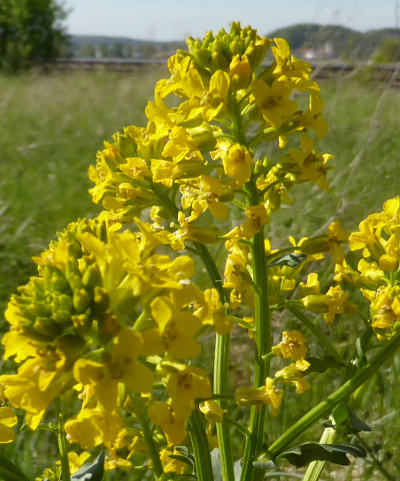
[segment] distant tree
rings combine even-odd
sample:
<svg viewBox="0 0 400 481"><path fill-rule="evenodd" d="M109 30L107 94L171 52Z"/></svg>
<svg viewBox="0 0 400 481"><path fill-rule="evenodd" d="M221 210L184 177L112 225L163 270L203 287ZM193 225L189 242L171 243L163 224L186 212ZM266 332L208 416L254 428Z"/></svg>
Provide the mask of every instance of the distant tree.
<svg viewBox="0 0 400 481"><path fill-rule="evenodd" d="M132 44L126 43L125 45L124 43L123 54L125 58L132 58L134 55L134 48Z"/></svg>
<svg viewBox="0 0 400 481"><path fill-rule="evenodd" d="M123 48L123 43L119 41L115 42L114 42L112 46L111 53L112 57L118 58L122 58L124 57Z"/></svg>
<svg viewBox="0 0 400 481"><path fill-rule="evenodd" d="M99 54L101 58L105 58L110 56L110 50L106 42L102 42L100 45L99 50Z"/></svg>
<svg viewBox="0 0 400 481"><path fill-rule="evenodd" d="M145 43L140 46L140 51L145 58L151 58L154 54L156 50L154 44L149 42L150 43Z"/></svg>
<svg viewBox="0 0 400 481"><path fill-rule="evenodd" d="M94 47L92 43L85 43L81 49L80 48L79 56L85 58L93 58L96 56L96 52Z"/></svg>
<svg viewBox="0 0 400 481"><path fill-rule="evenodd" d="M67 38L62 23L66 16L66 10L55 0L0 0L0 68L11 71L15 71L33 64L52 61L62 54L67 45Z"/></svg>
<svg viewBox="0 0 400 481"><path fill-rule="evenodd" d="M392 38L384 38L381 43L378 49L373 57L373 61L379 63L395 63L400 62L400 39Z"/></svg>

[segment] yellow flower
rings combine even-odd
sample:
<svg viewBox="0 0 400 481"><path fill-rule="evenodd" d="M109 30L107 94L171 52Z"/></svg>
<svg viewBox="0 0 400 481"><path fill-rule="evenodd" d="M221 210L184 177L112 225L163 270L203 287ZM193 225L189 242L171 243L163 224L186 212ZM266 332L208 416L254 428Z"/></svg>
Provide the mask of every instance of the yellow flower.
<svg viewBox="0 0 400 481"><path fill-rule="evenodd" d="M329 187L326 180L328 168L326 164L334 157L329 154L319 154L314 151L314 146L312 140L307 136L305 135L300 139L301 149L291 148L288 154L281 159L282 169L288 172L288 174L293 176L293 182L298 183L302 183L310 181L315 183L321 188L328 190Z"/></svg>
<svg viewBox="0 0 400 481"><path fill-rule="evenodd" d="M180 418L187 418L193 410L195 406L195 400L201 398L207 398L211 397L211 385L207 375L203 369L193 366L186 366L175 363L166 377L166 384L168 392L171 398L174 411Z"/></svg>
<svg viewBox="0 0 400 481"><path fill-rule="evenodd" d="M308 274L306 283L300 282L299 285L300 291L302 295L313 294L319 294L320 290L320 285L318 275L317 273L311 273L309 274Z"/></svg>
<svg viewBox="0 0 400 481"><path fill-rule="evenodd" d="M311 388L308 382L302 378L301 372L305 370L309 367L309 363L304 362L299 365L297 363L293 363L286 367L275 373L275 379L294 385L296 389L296 392L300 394Z"/></svg>
<svg viewBox="0 0 400 481"><path fill-rule="evenodd" d="M197 145L185 128L177 126L172 129L170 134L169 139L162 152L162 157L172 157L173 161L177 163L186 158L190 156L192 152L196 152L195 156L200 154L196 150Z"/></svg>
<svg viewBox="0 0 400 481"><path fill-rule="evenodd" d="M213 153L213 158L222 157L222 161L225 174L235 179L240 187L250 180L251 174L252 173L253 159L250 153L246 147L237 143L227 146L220 142L221 149Z"/></svg>
<svg viewBox="0 0 400 481"><path fill-rule="evenodd" d="M215 401L209 400L211 401L205 401L199 404L199 408L209 422L216 423L221 423L223 420L224 414L228 410L222 409Z"/></svg>
<svg viewBox="0 0 400 481"><path fill-rule="evenodd" d="M90 449L103 443L106 447L111 448L124 426L123 419L117 413L105 410L100 406L93 408L83 408L74 419L66 420L65 429L69 443L79 443L83 449Z"/></svg>
<svg viewBox="0 0 400 481"><path fill-rule="evenodd" d="M154 401L148 408L148 415L153 423L161 427L165 435L169 445L178 444L182 443L186 437L185 422L186 418L180 418L174 411L170 403L167 403Z"/></svg>
<svg viewBox="0 0 400 481"><path fill-rule="evenodd" d="M102 363L95 361L83 359L79 359L74 366L74 376L77 381L84 386L91 385L101 405L107 410L112 411L118 407L118 384L123 383L131 392L151 392L154 380L154 376L151 370L137 361L138 357L143 353L143 339L140 333L128 328L121 328L114 341L109 362Z"/></svg>
<svg viewBox="0 0 400 481"><path fill-rule="evenodd" d="M179 475L183 475L187 470L188 466L187 464L172 457L169 455L180 455L182 454L174 449L163 448L160 453L160 458L163 468L164 473L174 473Z"/></svg>
<svg viewBox="0 0 400 481"><path fill-rule="evenodd" d="M262 203L258 205L246 207L245 213L248 220L245 221L241 224L240 229L242 235L247 238L251 238L255 234L261 231L264 226L268 223L269 217L265 205Z"/></svg>
<svg viewBox="0 0 400 481"><path fill-rule="evenodd" d="M381 286L375 291L365 289L361 289L362 294L370 301L370 308L372 320L372 327L378 329L383 329L392 328L394 324L400 320L400 286L389 287Z"/></svg>
<svg viewBox="0 0 400 481"><path fill-rule="evenodd" d="M69 451L68 454L68 458L70 469L70 474L73 474L79 470L83 465L90 457L90 453L86 451L84 451L80 454L77 453L73 451Z"/></svg>
<svg viewBox="0 0 400 481"><path fill-rule="evenodd" d="M230 316L224 313L224 307L221 302L219 293L218 293L217 289L213 288L211 289L206 289L204 292L204 299L206 303L206 313L201 313L203 323L207 324L211 324L215 326L215 329L218 334L226 334L232 331L232 322Z"/></svg>
<svg viewBox="0 0 400 481"><path fill-rule="evenodd" d="M329 131L328 124L322 117L323 102L319 95L315 92L311 92L310 97L309 109L300 117L300 122L304 127L312 129L317 135L319 139L322 139L324 135Z"/></svg>
<svg viewBox="0 0 400 481"><path fill-rule="evenodd" d="M231 80L232 87L236 89L246 89L249 85L253 74L251 66L248 59L245 54L242 58L238 54L233 57L229 67L229 72Z"/></svg>
<svg viewBox="0 0 400 481"><path fill-rule="evenodd" d="M334 287L331 287L325 295L311 295L305 296L302 300L304 307L311 312L319 313L323 313L323 317L325 322L329 323L333 322L335 315L346 313L344 312L352 313L356 312L356 306L348 301L348 293L343 291L339 285Z"/></svg>
<svg viewBox="0 0 400 481"><path fill-rule="evenodd" d="M50 360L44 354L43 357L31 358L26 360L24 364L20 366L16 375L4 375L0 376L0 383L5 385L4 393L6 397L13 406L19 408L24 409L26 413L26 422L32 430L36 430L40 422L51 401L61 394L71 383L71 372L63 372L62 367L58 370L56 366L51 364Z"/></svg>
<svg viewBox="0 0 400 481"><path fill-rule="evenodd" d="M368 257L372 256L372 259L379 262L380 257L386 253L382 244L382 240L380 236L380 232L382 224L382 213L374 213L368 217L359 224L359 232L353 232L349 238L349 246L352 251L363 249L363 256Z"/></svg>
<svg viewBox="0 0 400 481"><path fill-rule="evenodd" d="M271 86L259 79L255 79L252 84L252 92L255 98L256 105L260 110L265 120L275 128L279 129L284 121L289 120L292 115L297 111L297 103L289 99L292 89L288 83L284 81L274 81Z"/></svg>
<svg viewBox="0 0 400 481"><path fill-rule="evenodd" d="M279 409L282 399L283 393L277 390L274 386L274 380L267 377L265 381L265 385L257 388L251 387L242 387L237 389L235 393L235 399L236 403L240 406L247 406L261 404L271 404L272 408L275 410Z"/></svg>
<svg viewBox="0 0 400 481"><path fill-rule="evenodd" d="M209 122L218 116L225 107L229 90L230 82L229 75L221 70L217 70L211 77L208 91L204 100L205 106L203 112L203 116L206 121Z"/></svg>
<svg viewBox="0 0 400 481"><path fill-rule="evenodd" d="M194 338L198 333L201 327L201 320L189 311L179 310L179 306L175 306L168 297L159 296L152 301L151 306L152 317L157 322L160 339L165 351L178 359L189 359L198 355L201 350L201 346Z"/></svg>
<svg viewBox="0 0 400 481"><path fill-rule="evenodd" d="M223 184L216 178L204 175L201 175L199 178L190 180L180 187L180 191L182 195L181 200L182 209L192 208L191 216L187 219L189 223L195 220L205 211L209 209L212 215L221 221L225 219L228 213L229 209L222 201L223 197L227 198L231 197L224 187Z"/></svg>
<svg viewBox="0 0 400 481"><path fill-rule="evenodd" d="M292 359L293 361L297 361L305 359L307 352L307 348L305 344L305 338L300 332L296 331L284 331L282 335L282 342L272 348L272 352L285 358L286 359Z"/></svg>
<svg viewBox="0 0 400 481"><path fill-rule="evenodd" d="M0 444L9 443L15 441L15 433L12 428L17 424L18 420L12 409L8 407L2 406L0 409Z"/></svg>

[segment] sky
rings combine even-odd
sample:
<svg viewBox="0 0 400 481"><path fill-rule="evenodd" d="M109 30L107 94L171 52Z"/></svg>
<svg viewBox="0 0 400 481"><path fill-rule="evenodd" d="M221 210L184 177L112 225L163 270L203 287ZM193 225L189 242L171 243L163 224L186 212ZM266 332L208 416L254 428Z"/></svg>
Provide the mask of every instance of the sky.
<svg viewBox="0 0 400 481"><path fill-rule="evenodd" d="M223 27L227 29L232 21L240 20L243 25L250 25L258 30L260 34L266 34L278 28L300 23L313 23L341 25L362 31L387 27L400 26L400 0L253 0L64 0L63 4L70 12L65 22L69 34L84 34L118 36L147 40L183 40L188 36L201 37L208 30L216 31Z"/></svg>

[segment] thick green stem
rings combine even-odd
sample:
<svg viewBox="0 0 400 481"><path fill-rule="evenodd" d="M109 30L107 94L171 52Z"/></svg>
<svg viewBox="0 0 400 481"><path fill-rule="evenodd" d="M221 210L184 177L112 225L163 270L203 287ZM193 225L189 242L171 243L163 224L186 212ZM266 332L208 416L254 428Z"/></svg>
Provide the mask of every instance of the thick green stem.
<svg viewBox="0 0 400 481"><path fill-rule="evenodd" d="M255 343L256 347L254 370L254 387L259 387L265 384L265 379L269 374L269 359L267 355L271 349L271 318L268 297L268 286L267 269L265 255L264 234L262 230L253 236L251 246L253 278L254 304ZM244 481L254 481L258 479L262 479L263 472L254 468L253 463L261 453L263 448L265 415L266 410L264 405L261 406L252 406L250 414L249 429L250 434L247 438L244 451L241 480ZM249 183L249 189L252 199L252 205L257 205L259 200L256 187L253 183Z"/></svg>
<svg viewBox="0 0 400 481"><path fill-rule="evenodd" d="M61 400L58 398L56 405L57 409L58 425L58 432L57 430L58 438L58 444L61 461L62 477L62 481L71 481L70 472L68 456L67 442L64 427L64 419Z"/></svg>
<svg viewBox="0 0 400 481"><path fill-rule="evenodd" d="M331 356L340 364L345 364L342 358L336 349L333 345L316 324L304 314L301 310L294 306L289 304L286 308L295 315L315 336L323 347L326 349L327 353Z"/></svg>
<svg viewBox="0 0 400 481"><path fill-rule="evenodd" d="M228 382L229 376L230 334L221 335L217 333L216 338L214 364L213 393L216 395L225 395L229 390ZM216 424L217 436L220 453L220 457L222 477L223 481L234 481L234 471L230 432L230 426L225 422ZM222 285L223 282L217 267L209 251L205 245L199 243L195 243L196 250L201 257L203 261L214 286L218 291L220 296L221 302L225 303L225 293ZM223 409L226 408L226 401L223 399L216 401Z"/></svg>
<svg viewBox="0 0 400 481"><path fill-rule="evenodd" d="M301 434L305 431L315 422L322 417L327 415L337 404L345 399L374 374L386 360L393 356L400 346L400 334L397 334L362 368L351 378L338 389L324 400L312 409L293 425L284 433L269 447L268 452L271 458L274 458L286 448Z"/></svg>
<svg viewBox="0 0 400 481"><path fill-rule="evenodd" d="M192 414L188 421L187 426L188 431L191 441L194 453L197 479L199 481L213 481L214 479L208 440L203 426L200 414L197 409Z"/></svg>

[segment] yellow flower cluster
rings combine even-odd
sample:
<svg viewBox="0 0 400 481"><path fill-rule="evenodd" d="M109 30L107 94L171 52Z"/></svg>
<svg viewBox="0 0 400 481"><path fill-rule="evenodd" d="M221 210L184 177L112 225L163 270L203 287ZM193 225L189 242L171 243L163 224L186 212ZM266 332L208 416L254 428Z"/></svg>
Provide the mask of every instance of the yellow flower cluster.
<svg viewBox="0 0 400 481"><path fill-rule="evenodd" d="M352 233L349 238L349 244L352 251L362 250L362 258L359 262L356 271L350 268L345 262L336 268L336 279L349 281L365 287L361 291L370 304L370 310L372 322L372 327L376 330L379 337L390 337L393 331L398 329L400 318L400 274L399 270L400 262L400 197L396 197L385 202L382 212L372 214L360 223L358 232Z"/></svg>
<svg viewBox="0 0 400 481"><path fill-rule="evenodd" d="M106 466L128 469L134 452L150 457L145 437L156 439L165 472L184 473L184 465L174 458L174 445L185 442L187 421L197 406L209 422L222 422L226 411L211 401L212 387L206 371L190 362L202 351L197 337L211 325L221 335L231 332L234 317L252 317L256 295L253 250L255 238L261 239L261 255L266 258L269 303L286 303L288 292L301 296L296 302L312 312L322 313L326 322L332 322L336 315L355 310L340 286L331 287L325 295L320 292L318 276L312 272L300 283L298 277L305 265L329 252L337 264L345 267L342 246L348 236L337 221L329 226L326 234L310 239L290 240L292 246L283 250L291 255L287 260L260 235L281 203L290 201L289 190L296 184L311 182L326 190L329 155L315 152L313 139L324 135L328 127L321 114L323 105L317 84L310 78L310 65L293 57L285 40L260 37L254 29L234 23L230 32L208 33L203 40L188 39L188 51L179 50L168 62L170 76L156 83L153 100L146 107L147 124L143 127L128 126L98 153L96 165L89 168L89 176L94 185L90 192L95 203L102 202L104 209L98 219L73 222L36 260L39 272L11 298L5 315L11 329L2 337L6 359L13 358L19 367L17 373L0 375L5 397L13 407L24 409L28 426L36 430L52 401L62 395L70 402L80 400L79 411L69 412L65 427L69 441L87 449L104 443L110 455ZM307 367L305 339L299 331L284 331L281 342L270 353L290 361L262 386L238 389L235 395L238 405L269 404L277 411L283 396L276 383L291 383L299 394L309 388L302 376ZM365 263L371 258L376 279L398 268L394 206L387 204L385 220L371 221L362 228L362 235L349 237L352 249L364 248ZM194 259L178 251L198 252L207 244L221 242L224 274L210 289L201 289L196 283ZM387 289L385 300L396 318L399 309L391 300L399 287L379 281L375 294L364 291L376 311L382 311L379 289ZM15 422L7 406L3 412L4 439L12 440L9 430ZM391 318L381 316L374 327L386 327ZM151 419L152 433L147 432L143 417ZM272 141L278 149L267 149Z"/></svg>
<svg viewBox="0 0 400 481"><path fill-rule="evenodd" d="M315 153L310 132L314 131L320 137L326 132L327 126L321 115L322 105L317 84L309 78L310 66L292 56L288 44L282 39L271 40L258 36L255 30L234 23L229 33L222 30L214 37L210 31L202 41L189 39L188 43L189 51L178 51L169 61L170 78L157 81L154 99L146 106L147 126L142 128L130 126L114 136L114 144L106 143L104 150L98 153L96 166L89 169L89 176L96 185L90 190L95 203L102 199L109 223L129 223L144 210L149 208L154 229L161 228L171 233L170 244L174 249L183 249L186 241L215 242L223 232L211 220L223 221L229 214L228 204L245 189L245 184L254 178L261 201L258 205L248 205L246 211L247 221L242 225L241 236L249 238L268 222L269 214L288 198L287 192L294 184L312 181L326 189L326 164L331 156ZM268 159L264 152L267 142L279 141L280 148L284 148L287 138L302 133L299 148L293 147L287 152ZM296 91L309 96L308 106L304 111L291 96ZM262 64L269 49L275 59L268 65Z"/></svg>
<svg viewBox="0 0 400 481"><path fill-rule="evenodd" d="M12 297L5 314L11 328L1 339L5 349L4 359L14 357L19 366L17 374L0 375L0 385L4 386L4 397L15 407L25 409L27 424L33 429L37 428L52 400L63 394L70 396L74 392L83 401L80 412L66 422L65 429L71 442L78 442L86 450L103 443L112 450L132 445L134 434L124 414L129 396L136 393L148 398L157 379L163 382L170 399L167 404L149 406L149 414L163 428L169 442L181 442L186 436L184 424L194 408L194 399L211 397L210 381L203 369L188 366L183 363L199 354L200 346L196 338L203 326L214 325L226 332L227 327L221 320L221 304L215 301L215 289L201 291L192 281L194 267L192 259L184 255L174 258L155 252L163 243L162 234L153 233L138 221L139 232L107 230L103 219L88 220L84 219L70 225L35 261L38 265L38 276L33 278ZM10 427L17 422L10 408L3 407L1 424L4 441L13 440ZM180 423L167 426L161 417L164 408ZM173 365L173 372L160 372L164 357Z"/></svg>
<svg viewBox="0 0 400 481"><path fill-rule="evenodd" d="M304 336L298 331L284 331L282 335L282 341L277 345L272 347L271 354L293 361L293 362L276 372L273 379L268 376L265 380L265 385L258 388L244 387L237 389L235 393L235 398L238 405L243 406L247 406L256 404L270 404L272 407L272 412L274 415L281 405L283 396L283 392L276 387L277 382L287 383L294 386L297 393L301 394L310 388L309 383L303 378L302 373L307 370L310 365L306 360L307 348Z"/></svg>

